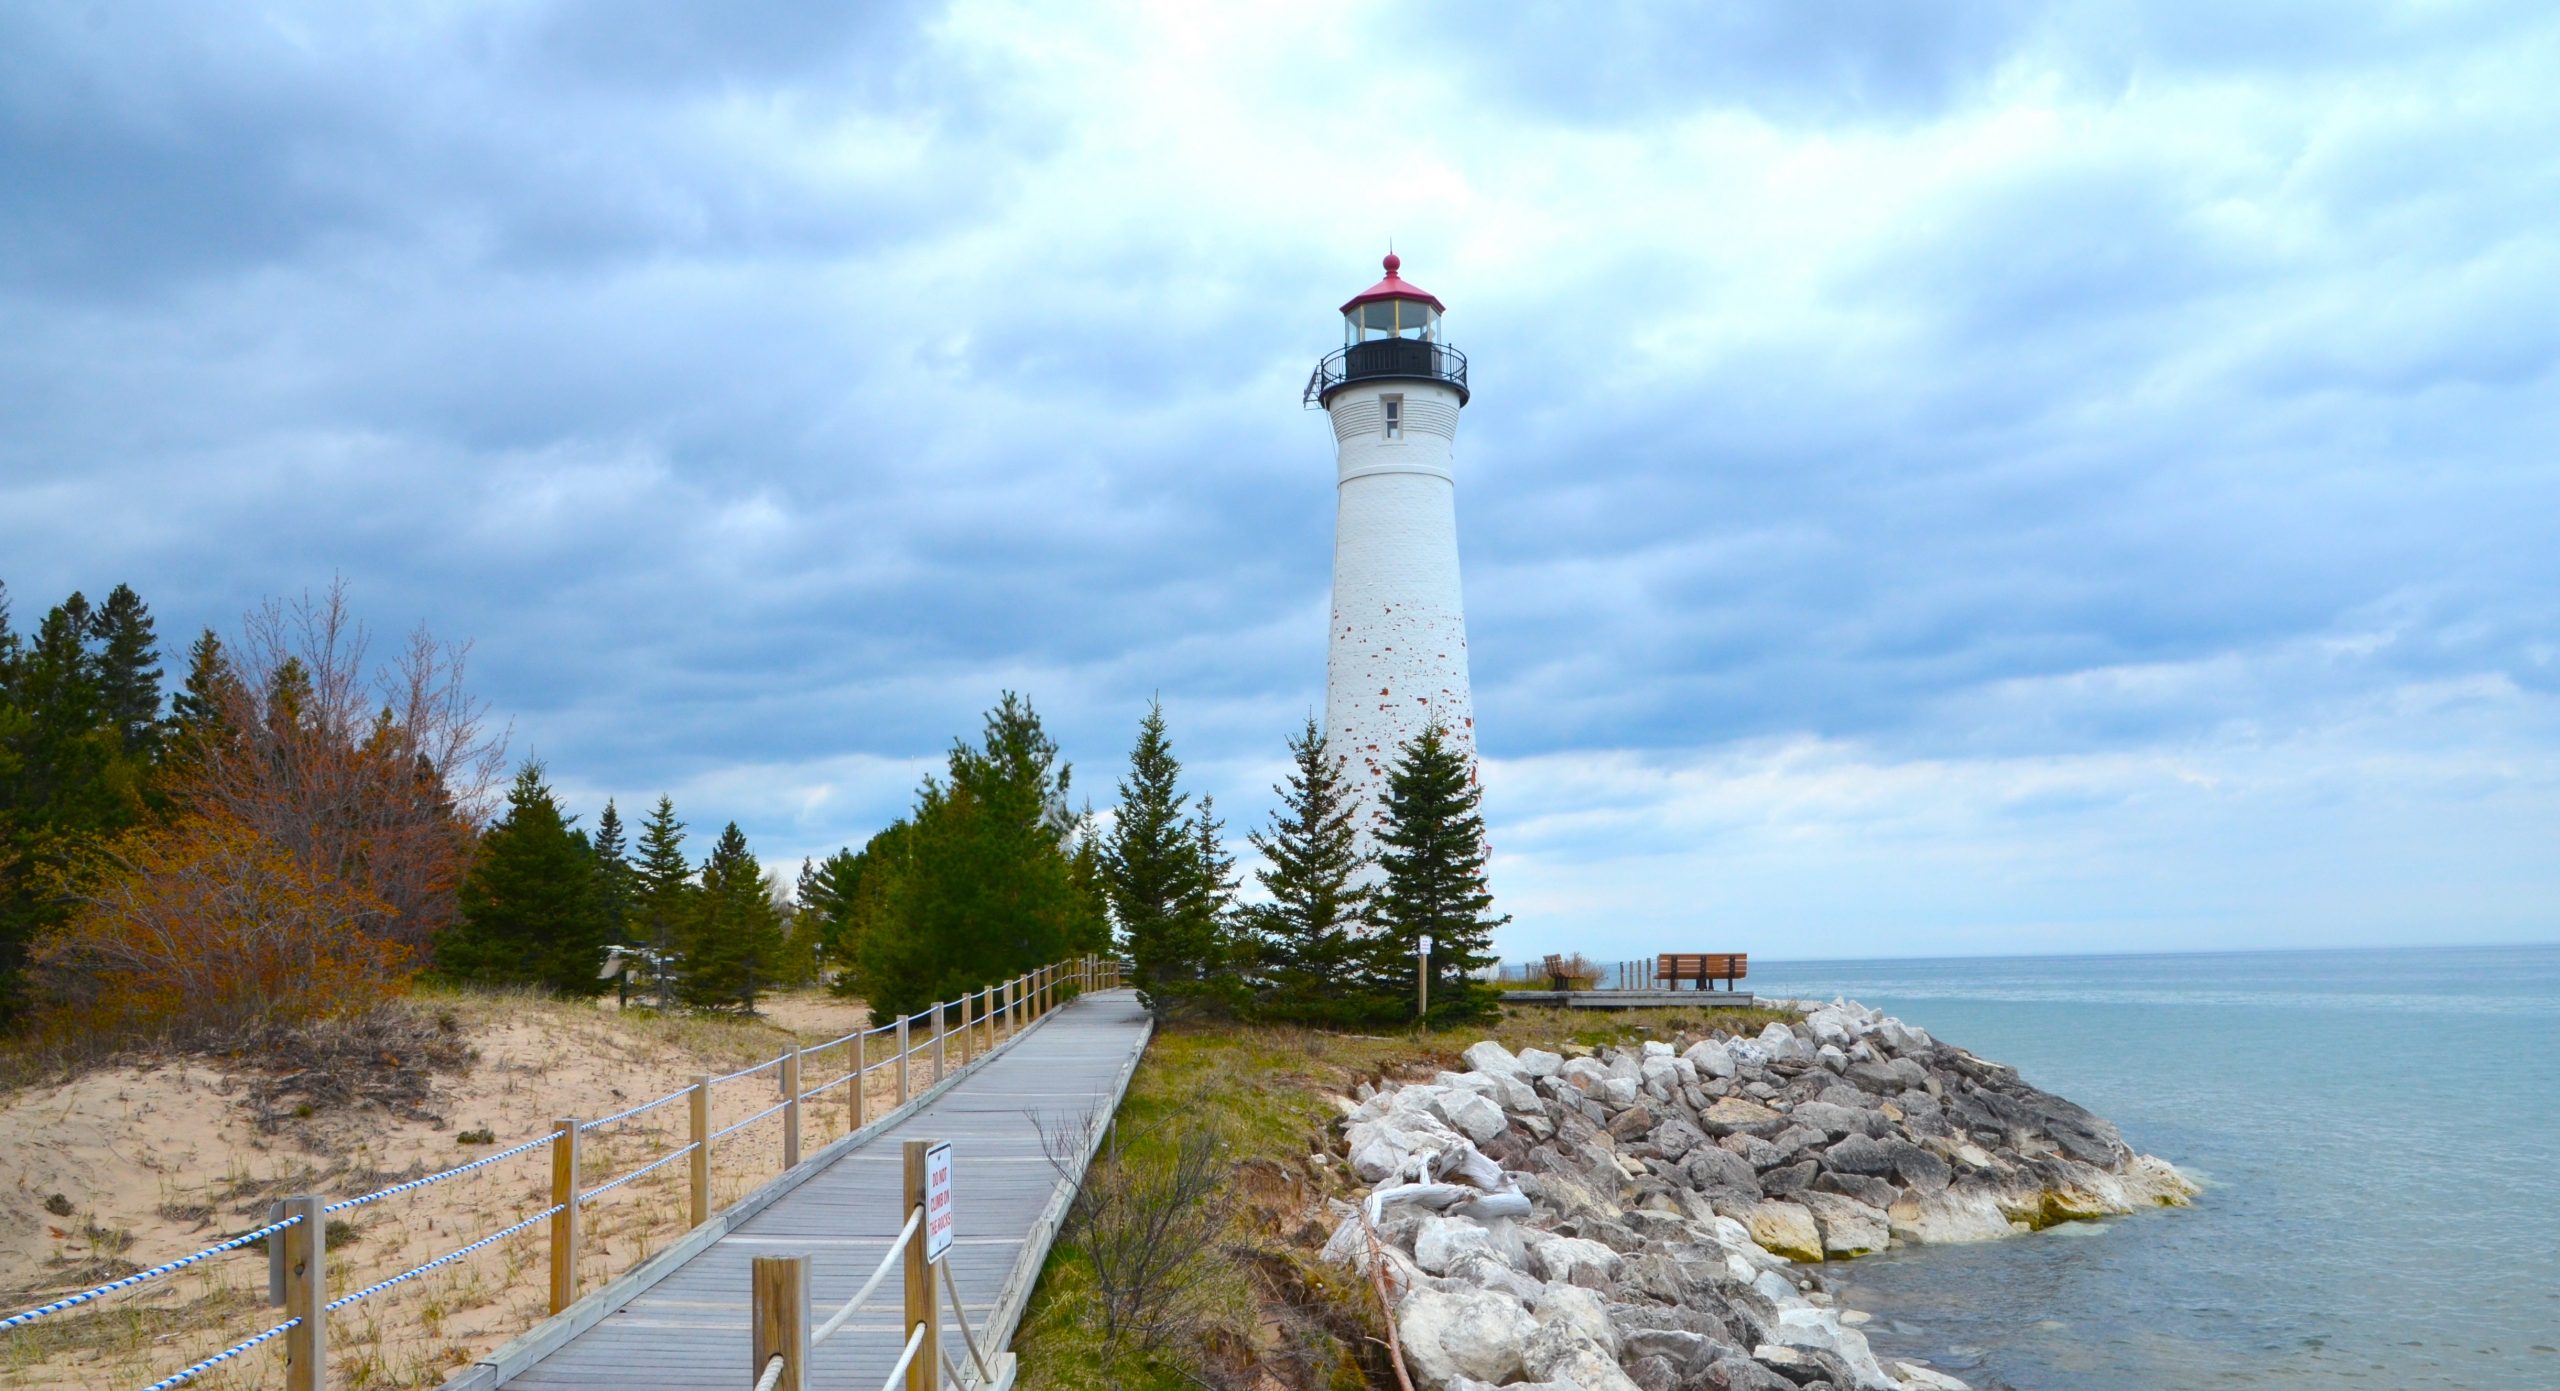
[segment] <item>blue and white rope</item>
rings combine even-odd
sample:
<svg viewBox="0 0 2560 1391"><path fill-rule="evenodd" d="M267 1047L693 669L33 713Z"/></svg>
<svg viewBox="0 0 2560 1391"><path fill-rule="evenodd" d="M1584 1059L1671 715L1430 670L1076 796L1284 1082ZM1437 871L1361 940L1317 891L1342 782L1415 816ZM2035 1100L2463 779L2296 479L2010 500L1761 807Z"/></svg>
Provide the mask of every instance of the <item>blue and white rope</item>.
<svg viewBox="0 0 2560 1391"><path fill-rule="evenodd" d="M739 1121L713 1134L709 1138L715 1141L766 1118L776 1114L792 1103L784 1101Z"/></svg>
<svg viewBox="0 0 2560 1391"><path fill-rule="evenodd" d="M689 1095L693 1088L687 1087L603 1118L582 1123L578 1128L584 1133L633 1118Z"/></svg>
<svg viewBox="0 0 2560 1391"><path fill-rule="evenodd" d="M140 1284L198 1263L211 1257L261 1240L302 1220L296 1215L230 1239L186 1257L127 1276L0 1320L0 1331L5 1331L94 1300L108 1294Z"/></svg>
<svg viewBox="0 0 2560 1391"><path fill-rule="evenodd" d="M142 1388L141 1391L167 1391L216 1366L277 1337L300 1324L302 1320L297 1316L191 1366Z"/></svg>
<svg viewBox="0 0 2560 1391"><path fill-rule="evenodd" d="M777 1066L782 1062L782 1058L778 1056L764 1062L727 1074L711 1078L711 1084L717 1085L749 1076Z"/></svg>
<svg viewBox="0 0 2560 1391"><path fill-rule="evenodd" d="M563 1210L565 1204L556 1204L529 1218L405 1272L333 1300L325 1306L324 1312L332 1312L469 1255L474 1252L556 1215Z"/></svg>
<svg viewBox="0 0 2560 1391"><path fill-rule="evenodd" d="M590 1201L623 1185L627 1184L668 1163L689 1154L697 1147L693 1144L688 1144L630 1173L609 1181L581 1195L578 1200L582 1204Z"/></svg>
<svg viewBox="0 0 2560 1391"><path fill-rule="evenodd" d="M516 1156L551 1143L555 1133L547 1133L512 1148L445 1171L402 1183L368 1194L327 1205L322 1209L324 1213L337 1213L439 1182Z"/></svg>

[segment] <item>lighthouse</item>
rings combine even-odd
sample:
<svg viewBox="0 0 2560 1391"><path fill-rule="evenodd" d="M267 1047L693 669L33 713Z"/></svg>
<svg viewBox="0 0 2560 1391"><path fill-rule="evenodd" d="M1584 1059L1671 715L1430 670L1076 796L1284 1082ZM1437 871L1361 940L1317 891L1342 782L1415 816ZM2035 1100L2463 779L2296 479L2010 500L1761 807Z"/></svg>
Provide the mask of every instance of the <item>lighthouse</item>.
<svg viewBox="0 0 2560 1391"><path fill-rule="evenodd" d="M1473 767L1474 727L1455 524L1453 446L1461 409L1469 399L1466 358L1444 340L1442 301L1400 276L1400 259L1390 252L1383 260L1384 279L1342 305L1343 346L1322 358L1306 387L1304 401L1327 411L1337 450L1337 509L1325 726L1328 743L1368 811L1359 819L1362 849L1374 849L1387 774L1405 743L1436 719Z"/></svg>

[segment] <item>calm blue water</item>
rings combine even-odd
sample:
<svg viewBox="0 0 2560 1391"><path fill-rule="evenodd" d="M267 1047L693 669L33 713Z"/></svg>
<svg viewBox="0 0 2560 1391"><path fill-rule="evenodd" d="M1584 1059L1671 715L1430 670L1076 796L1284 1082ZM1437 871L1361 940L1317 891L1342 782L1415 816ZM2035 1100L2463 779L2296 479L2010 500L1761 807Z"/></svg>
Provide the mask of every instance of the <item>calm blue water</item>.
<svg viewBox="0 0 2560 1391"><path fill-rule="evenodd" d="M1902 1250L1830 1268L1844 1305L1873 1313L1869 1336L1882 1355L1921 1355L1978 1386L2054 1391L2163 1391L2219 1387L2560 1388L2560 947L1754 964L1752 986L1764 995L1855 998L1928 1028L2116 1121L2134 1146L2170 1159L2208 1185L2197 1205L1978 1246Z"/></svg>

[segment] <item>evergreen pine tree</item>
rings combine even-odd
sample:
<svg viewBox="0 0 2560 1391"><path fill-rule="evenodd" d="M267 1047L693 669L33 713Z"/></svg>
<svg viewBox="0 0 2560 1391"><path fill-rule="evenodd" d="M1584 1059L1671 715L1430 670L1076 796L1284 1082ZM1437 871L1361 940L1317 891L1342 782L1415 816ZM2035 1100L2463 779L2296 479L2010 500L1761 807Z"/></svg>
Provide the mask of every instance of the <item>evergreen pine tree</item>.
<svg viewBox="0 0 2560 1391"><path fill-rule="evenodd" d="M186 757L192 751L229 739L228 712L238 707L239 680L217 635L208 627L189 648L187 673L180 689L172 698L162 744L173 757Z"/></svg>
<svg viewBox="0 0 2560 1391"><path fill-rule="evenodd" d="M1273 787L1282 800L1269 833L1255 832L1249 841L1267 863L1255 876L1271 900L1251 914L1269 979L1262 1007L1272 1017L1349 1022L1371 1012L1358 997L1369 945L1363 936L1374 893L1361 877L1371 862L1358 850L1355 823L1359 808L1313 717L1308 718L1302 732L1288 742L1294 768L1285 783Z"/></svg>
<svg viewBox="0 0 2560 1391"><path fill-rule="evenodd" d="M629 860L626 833L615 802L610 798L599 819L591 844L599 901L608 929L610 943L627 944L626 930L635 888L635 872Z"/></svg>
<svg viewBox="0 0 2560 1391"><path fill-rule="evenodd" d="M899 844L896 868L884 890L887 917L864 931L859 945L860 989L883 1020L1063 957L1092 909L1074 881L1069 848L1078 824L1066 798L1071 776L1029 702L1008 691L986 718L981 742L954 741L945 778L926 780Z"/></svg>
<svg viewBox="0 0 2560 1391"><path fill-rule="evenodd" d="M635 941L653 950L662 966L653 979L660 1007L667 1007L674 969L670 964L686 922L694 912L698 890L692 881L692 868L683 851L684 827L676 818L670 797L662 796L644 822L636 859L628 930Z"/></svg>
<svg viewBox="0 0 2560 1391"><path fill-rule="evenodd" d="M760 868L735 822L726 825L702 869L699 897L680 934L682 956L681 991L686 1003L705 1008L735 1006L752 1013L758 994L774 985L783 943L783 927Z"/></svg>
<svg viewBox="0 0 2560 1391"><path fill-rule="evenodd" d="M600 911L604 918L607 942L619 946L630 945L629 927L636 876L629 860L626 833L615 803L611 798L601 813L590 847ZM613 979L618 1004L627 1008L634 978L628 961Z"/></svg>
<svg viewBox="0 0 2560 1391"><path fill-rule="evenodd" d="M1100 852L1101 877L1131 962L1131 981L1150 1010L1161 1019L1224 994L1231 980L1221 917L1223 898L1212 882L1220 872L1210 861L1217 836L1214 820L1184 814L1188 796L1178 789L1180 765L1172 753L1160 701L1154 701L1142 721L1127 776L1119 785L1120 803L1111 833Z"/></svg>
<svg viewBox="0 0 2560 1391"><path fill-rule="evenodd" d="M438 938L435 964L448 978L480 984L534 986L564 997L592 996L605 988L598 972L609 936L591 847L563 813L538 761L526 762L510 788L506 811L482 838L460 891L458 920Z"/></svg>
<svg viewBox="0 0 2560 1391"><path fill-rule="evenodd" d="M109 716L95 636L97 615L82 595L76 593L48 613L26 641L12 641L7 674L7 713L0 716L0 893L0 1025L10 1022L25 1004L24 968L34 941L69 920L72 899L64 889L75 882L98 846L141 820L148 764L127 754L121 732Z"/></svg>
<svg viewBox="0 0 2560 1391"><path fill-rule="evenodd" d="M91 632L99 644L97 675L102 714L128 757L147 760L156 755L160 738L161 676L153 620L139 595L127 585L119 584L91 620Z"/></svg>
<svg viewBox="0 0 2560 1391"><path fill-rule="evenodd" d="M1380 989L1412 995L1417 983L1417 949L1424 935L1431 937L1430 1019L1436 1023L1480 1018L1493 1009L1497 993L1469 973L1493 964L1492 933L1511 919L1488 916L1493 900L1486 886L1484 825L1468 760L1435 721L1405 745L1388 773L1376 917L1382 930L1373 938L1372 979Z"/></svg>

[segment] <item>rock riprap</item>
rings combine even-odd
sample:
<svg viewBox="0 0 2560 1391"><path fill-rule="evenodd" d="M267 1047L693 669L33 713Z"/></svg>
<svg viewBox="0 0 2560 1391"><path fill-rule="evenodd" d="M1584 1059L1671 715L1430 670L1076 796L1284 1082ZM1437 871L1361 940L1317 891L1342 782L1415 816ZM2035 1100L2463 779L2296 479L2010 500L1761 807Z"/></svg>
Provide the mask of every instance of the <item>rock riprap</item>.
<svg viewBox="0 0 2560 1391"><path fill-rule="evenodd" d="M1870 1391L1963 1384L1910 1362L1887 1369L1835 1311L1814 1263L1866 1254L1893 1244L1978 1241L2072 1220L2185 1203L2196 1189L2168 1163L2130 1150L2112 1124L1992 1063L1849 1001L1838 1000L1749 1037L1711 1036L1565 1054L1479 1042L1463 1054L1468 1069L1346 1100L1346 1160L1371 1191L1358 1209L1345 1206L1326 1255L1366 1270L1380 1262L1407 1364L1424 1391L1577 1387L1585 1391Z"/></svg>

